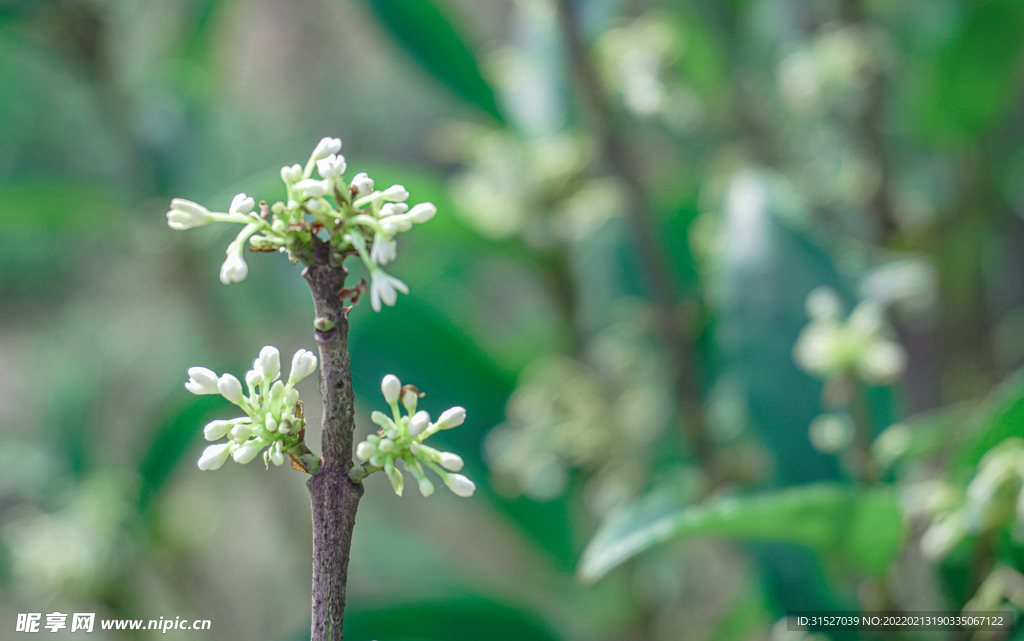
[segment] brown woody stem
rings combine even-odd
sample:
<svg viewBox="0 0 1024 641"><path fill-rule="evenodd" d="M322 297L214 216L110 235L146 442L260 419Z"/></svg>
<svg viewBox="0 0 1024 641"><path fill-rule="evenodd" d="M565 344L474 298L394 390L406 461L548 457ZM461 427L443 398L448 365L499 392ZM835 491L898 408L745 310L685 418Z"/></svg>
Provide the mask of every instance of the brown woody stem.
<svg viewBox="0 0 1024 641"><path fill-rule="evenodd" d="M356 513L363 490L362 484L350 481L348 472L352 464L354 421L354 401L350 357L347 344L349 326L347 312L339 293L344 288L347 270L335 261L329 261L321 243L314 240L314 258L302 273L310 286L317 319L331 319L334 327L314 330L320 357L320 390L324 405L322 424L322 463L319 471L308 480L307 485L311 496L313 537L311 641L339 641L343 638L342 629L346 593L347 573Z"/></svg>

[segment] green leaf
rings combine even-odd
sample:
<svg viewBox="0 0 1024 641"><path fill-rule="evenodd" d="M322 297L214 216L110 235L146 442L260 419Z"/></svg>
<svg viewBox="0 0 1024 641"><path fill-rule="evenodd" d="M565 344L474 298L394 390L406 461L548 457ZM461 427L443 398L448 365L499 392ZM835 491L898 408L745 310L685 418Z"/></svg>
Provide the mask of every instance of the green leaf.
<svg viewBox="0 0 1024 641"><path fill-rule="evenodd" d="M379 608L350 607L345 615L344 630L345 638L360 639L410 639L448 641L555 641L559 638L537 617L524 610L479 596L471 596L413 603L389 604Z"/></svg>
<svg viewBox="0 0 1024 641"><path fill-rule="evenodd" d="M140 511L146 510L189 450L192 443L201 440L202 428L223 406L219 397L215 396L187 397L177 389L174 398L168 400L166 411L157 414L163 418L162 424L154 433L149 446L138 466L140 481L138 504Z"/></svg>
<svg viewBox="0 0 1024 641"><path fill-rule="evenodd" d="M944 45L925 74L923 86L914 97L917 124L931 134L949 142L965 142L971 137L989 130L1014 107L1021 86L1022 76L1021 52L1024 48L1024 5L1017 0L992 0L987 2L968 3L967 15L959 32Z"/></svg>
<svg viewBox="0 0 1024 641"><path fill-rule="evenodd" d="M367 0L368 4L399 44L425 69L462 99L476 106L499 121L503 121L492 89L482 76L475 56L453 24L452 20L446 16L429 0Z"/></svg>
<svg viewBox="0 0 1024 641"><path fill-rule="evenodd" d="M652 492L626 508L599 530L582 555L578 570L579 579L589 583L596 581L623 562L660 543L677 538L706 535L742 540L773 541L800 545L822 554L842 560L872 574L882 573L896 555L904 534L902 517L891 489L865 490L832 484L815 484L750 496L718 498L701 505L685 505L674 492L661 489Z"/></svg>
<svg viewBox="0 0 1024 641"><path fill-rule="evenodd" d="M1024 373L1020 372L1009 378L991 397L987 404L976 413L973 422L973 428L969 430L954 467L961 470L974 470L986 452L1007 438L1015 437L1024 438Z"/></svg>

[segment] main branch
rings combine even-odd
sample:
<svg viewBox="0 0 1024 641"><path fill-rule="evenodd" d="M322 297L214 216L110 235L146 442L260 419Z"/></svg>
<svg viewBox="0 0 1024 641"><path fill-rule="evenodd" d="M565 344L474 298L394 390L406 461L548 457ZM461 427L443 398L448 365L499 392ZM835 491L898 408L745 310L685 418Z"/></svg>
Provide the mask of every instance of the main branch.
<svg viewBox="0 0 1024 641"><path fill-rule="evenodd" d="M347 271L337 260L327 261L325 247L319 245L303 274L310 287L318 322L315 337L319 347L321 370L319 386L324 405L322 424L322 467L307 482L312 504L313 544L311 641L340 641L343 637L342 630L348 567L355 517L364 486L349 480L348 471L352 464L354 421L354 400L350 357L347 344L349 326L346 309L339 293L344 287Z"/></svg>

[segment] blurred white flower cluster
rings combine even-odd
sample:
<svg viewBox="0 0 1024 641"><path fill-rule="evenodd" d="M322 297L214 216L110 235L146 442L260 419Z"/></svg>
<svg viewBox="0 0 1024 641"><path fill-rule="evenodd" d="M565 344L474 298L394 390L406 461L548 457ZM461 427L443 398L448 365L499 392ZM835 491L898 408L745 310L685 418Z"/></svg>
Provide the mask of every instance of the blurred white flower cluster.
<svg viewBox="0 0 1024 641"><path fill-rule="evenodd" d="M400 461L407 472L413 475L423 496L431 496L435 487L425 473L424 466L428 467L437 474L453 493L462 497L471 497L477 488L472 480L459 473L464 465L462 458L452 452L444 452L424 444L425 440L439 431L458 427L466 420L465 408L456 406L444 411L434 423L426 411L417 411L418 399L422 396L412 384L403 386L396 376L389 374L382 379L381 391L392 412L392 418L377 410L372 413L371 420L381 428L356 446L356 458L364 463L361 471L364 475L376 471L383 471L389 479L396 494L401 496L404 486L404 476L395 464ZM407 415L401 415L400 405L405 408Z"/></svg>
<svg viewBox="0 0 1024 641"><path fill-rule="evenodd" d="M884 316L884 309L877 301L869 299L858 304L844 321L844 306L837 292L821 286L810 293L806 301L806 311L811 320L801 333L794 347L794 358L798 366L813 376L826 380L854 375L870 385L889 385L899 380L905 370L907 357L904 348L891 339L893 333Z"/></svg>
<svg viewBox="0 0 1024 641"><path fill-rule="evenodd" d="M667 366L657 347L643 329L650 323L643 310L633 310L626 320L601 332L588 345L587 364L565 356L545 357L527 367L506 407L506 421L488 434L484 450L498 479L512 486L508 489L538 500L551 500L565 491L572 467L595 473L586 489L588 506L595 514L606 515L641 490L647 482L650 446L666 429L674 410Z"/></svg>
<svg viewBox="0 0 1024 641"><path fill-rule="evenodd" d="M965 488L956 483L942 480L923 481L907 486L903 491L901 498L908 515L927 518L931 523L921 539L921 551L927 557L934 560L942 560L966 537L997 531L1008 525L1015 540L1024 543L1024 440L1009 437L987 452L980 462L974 476Z"/></svg>
<svg viewBox="0 0 1024 641"><path fill-rule="evenodd" d="M304 420L298 391L293 386L317 370L317 359L311 352L301 349L294 354L287 383L281 381L280 351L272 346L264 346L245 378L249 394L245 396L240 380L228 373L218 376L208 368L194 367L188 370L190 380L184 384L188 390L197 395L219 394L242 409L246 416L225 420L215 420L204 427L205 439L212 442L228 436L229 441L207 447L197 464L202 471L219 469L229 458L240 464L249 464L262 450L265 466L271 462L280 467L288 455L294 468L314 473L319 469L319 459L306 448L304 441Z"/></svg>
<svg viewBox="0 0 1024 641"><path fill-rule="evenodd" d="M309 256L313 236L329 243L341 257L352 250L359 255L371 277L371 307L380 312L382 304L394 305L399 291L408 294L408 288L402 281L386 273L381 267L396 259L396 235L412 228L415 223L426 223L437 213L432 203L421 203L411 207L406 203L410 195L402 185L394 185L383 190L376 190L374 182L366 173L358 173L349 181L344 178L347 167L345 158L339 154L342 144L340 139L327 137L318 143L304 167L297 164L283 167L280 173L286 189L286 199L269 206L263 201L257 209L254 199L243 193L235 196L226 212L212 212L200 204L184 199L173 199L167 217L169 226L177 230L185 230L215 222L243 223L244 227L227 249L227 257L220 271L221 281L226 284L243 281L249 272L243 256L244 245L248 240L254 251L286 251L294 262ZM312 177L315 169L320 178Z"/></svg>
<svg viewBox="0 0 1024 641"><path fill-rule="evenodd" d="M594 156L591 140L578 134L562 133L531 137L466 123L448 125L437 137L434 147L440 157L464 164L464 168L456 173L450 183L453 197L463 218L485 237L497 240L518 237L535 249L547 249L562 242L584 238L622 211L624 198L619 184L615 179L585 176Z"/></svg>
<svg viewBox="0 0 1024 641"><path fill-rule="evenodd" d="M702 106L695 92L671 72L674 64L680 60L688 43L679 29L676 19L669 14L656 11L651 11L635 20L609 29L601 35L596 45L600 69L608 86L621 94L624 106L631 112L642 118L659 118L675 130L686 131L698 126L702 117Z"/></svg>
<svg viewBox="0 0 1024 641"><path fill-rule="evenodd" d="M779 64L777 74L780 93L794 111L808 110L821 107L822 103L849 100L849 91L865 88L878 75L893 65L892 44L883 31L858 25L824 27L804 46L786 56Z"/></svg>

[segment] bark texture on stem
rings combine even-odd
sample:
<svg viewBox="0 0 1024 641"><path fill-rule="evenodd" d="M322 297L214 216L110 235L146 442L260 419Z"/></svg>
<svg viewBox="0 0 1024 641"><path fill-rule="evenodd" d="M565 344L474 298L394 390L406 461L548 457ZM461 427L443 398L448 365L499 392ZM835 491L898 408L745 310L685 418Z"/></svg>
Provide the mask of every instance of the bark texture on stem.
<svg viewBox="0 0 1024 641"><path fill-rule="evenodd" d="M339 294L344 286L347 272L337 260L334 267L327 262L325 247L314 241L314 261L302 272L310 287L317 318L330 321L320 326L334 326L325 331L315 328L315 338L319 345L320 373L319 387L324 405L322 424L322 462L320 470L306 482L311 496L313 535L312 593L312 614L311 641L339 641L343 638L342 627L346 592L347 572L357 507L363 492L363 485L349 480L348 471L352 464L354 420L354 396L349 354L347 346L348 328L347 310Z"/></svg>

